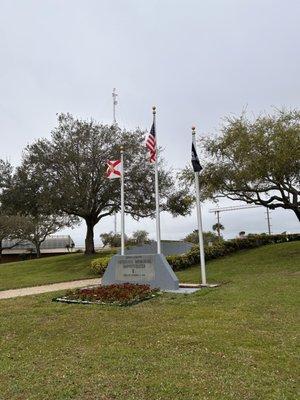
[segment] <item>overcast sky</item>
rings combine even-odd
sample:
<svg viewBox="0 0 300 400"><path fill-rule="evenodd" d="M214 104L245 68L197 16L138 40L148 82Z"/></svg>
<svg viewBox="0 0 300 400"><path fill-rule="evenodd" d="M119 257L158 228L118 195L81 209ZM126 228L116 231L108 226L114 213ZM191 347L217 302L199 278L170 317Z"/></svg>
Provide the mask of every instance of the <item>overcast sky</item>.
<svg viewBox="0 0 300 400"><path fill-rule="evenodd" d="M224 116L232 114L238 115L246 108L251 116L283 107L299 108L300 81L299 77L300 63L300 0L294 0L95 0L0 0L0 131L1 137L0 158L7 158L15 165L19 164L23 147L41 136L48 137L56 122L56 113L69 112L78 117L93 118L107 123L112 121L112 90L115 86L119 95L117 118L120 126L149 128L151 123L151 105L157 105L158 142L165 148L164 156L175 170L190 162L190 127L195 123L198 135L217 133ZM222 213L221 219L227 237L233 237L241 230L248 232L262 232L267 230L264 208ZM196 227L196 217L193 213L190 217L173 219L170 215L162 215L162 239L180 239ZM299 230L299 223L292 212L274 210L271 214L273 233ZM155 234L154 221L142 220L139 224L127 219L127 233L145 228L153 238ZM203 204L204 229L209 231L216 217L208 211L215 205ZM100 232L113 230L113 220L109 218L97 225L96 243ZM70 233L78 245L84 241L84 228L78 227ZM219 206L232 205L231 201L223 201Z"/></svg>

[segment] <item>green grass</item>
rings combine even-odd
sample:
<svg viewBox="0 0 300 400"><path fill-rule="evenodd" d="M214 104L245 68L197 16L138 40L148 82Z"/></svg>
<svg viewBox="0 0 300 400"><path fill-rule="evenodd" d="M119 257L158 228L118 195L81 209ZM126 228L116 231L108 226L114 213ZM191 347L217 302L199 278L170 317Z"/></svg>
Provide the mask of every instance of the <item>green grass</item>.
<svg viewBox="0 0 300 400"><path fill-rule="evenodd" d="M0 264L0 290L2 290L41 285L51 283L75 280L80 279L97 277L90 272L90 263L92 259L101 257L100 253L92 256L86 256L83 254L71 254L59 256L47 257L25 261L2 264Z"/></svg>
<svg viewBox="0 0 300 400"><path fill-rule="evenodd" d="M299 398L297 391L297 381L299 374L299 363L297 359L297 339L299 319L297 313L298 300L296 293L299 288L300 243L295 242L268 246L238 253L229 257L208 263L208 281L228 282L217 289L204 289L192 295L165 294L155 299L130 307L68 305L50 302L58 293L0 301L0 400L7 400L172 400L270 400L295 400ZM199 267L178 273L182 281L195 281L198 277Z"/></svg>

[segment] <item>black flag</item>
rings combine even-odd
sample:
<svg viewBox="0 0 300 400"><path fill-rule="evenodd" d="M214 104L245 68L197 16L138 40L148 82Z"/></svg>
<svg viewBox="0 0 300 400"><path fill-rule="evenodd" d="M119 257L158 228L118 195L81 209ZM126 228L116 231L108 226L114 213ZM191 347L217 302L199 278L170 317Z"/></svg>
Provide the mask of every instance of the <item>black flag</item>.
<svg viewBox="0 0 300 400"><path fill-rule="evenodd" d="M200 172L202 170L202 166L200 164L199 159L194 145L192 142L191 159L191 160L194 172Z"/></svg>

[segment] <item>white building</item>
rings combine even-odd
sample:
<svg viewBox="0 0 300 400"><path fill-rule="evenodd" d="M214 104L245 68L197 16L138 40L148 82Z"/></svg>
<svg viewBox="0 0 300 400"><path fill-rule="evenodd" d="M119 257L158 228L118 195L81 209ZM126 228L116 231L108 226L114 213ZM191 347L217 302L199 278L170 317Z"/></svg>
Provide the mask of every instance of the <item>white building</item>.
<svg viewBox="0 0 300 400"><path fill-rule="evenodd" d="M69 235L52 235L47 237L45 241L41 244L41 254L61 254L70 252L74 251L75 243ZM34 244L26 240L3 240L2 245L4 249L2 253L4 255L10 255L31 254L35 254L35 248Z"/></svg>

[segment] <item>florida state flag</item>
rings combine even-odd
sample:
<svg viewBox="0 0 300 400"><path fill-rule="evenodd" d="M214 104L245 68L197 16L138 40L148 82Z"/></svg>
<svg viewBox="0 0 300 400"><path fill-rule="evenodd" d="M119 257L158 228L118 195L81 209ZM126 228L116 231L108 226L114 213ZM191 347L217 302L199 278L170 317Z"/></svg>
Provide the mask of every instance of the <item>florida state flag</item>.
<svg viewBox="0 0 300 400"><path fill-rule="evenodd" d="M108 160L107 162L107 166L106 175L108 179L122 178L121 177L121 173L122 167L121 160L117 160L113 161Z"/></svg>

